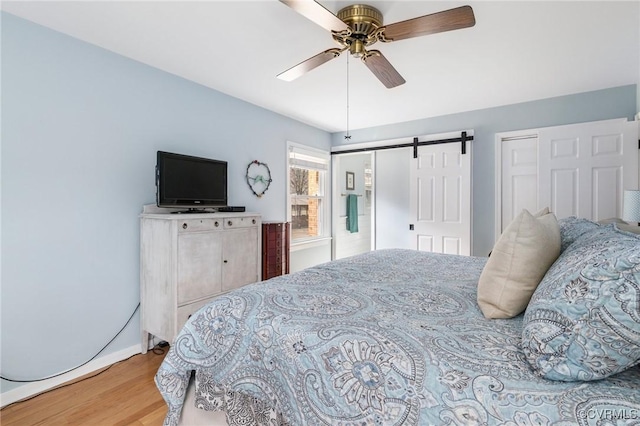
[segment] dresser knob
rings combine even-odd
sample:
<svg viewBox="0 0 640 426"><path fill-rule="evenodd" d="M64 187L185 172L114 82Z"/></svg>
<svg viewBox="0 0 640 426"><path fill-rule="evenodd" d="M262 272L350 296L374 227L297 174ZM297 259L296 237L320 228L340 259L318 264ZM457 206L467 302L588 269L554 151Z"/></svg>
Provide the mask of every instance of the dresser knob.
<svg viewBox="0 0 640 426"><path fill-rule="evenodd" d="M226 263L224 264L228 263L228 260L224 260L223 263Z"/></svg>
<svg viewBox="0 0 640 426"><path fill-rule="evenodd" d="M252 224L256 224L256 220L254 219L252 219Z"/></svg>
<svg viewBox="0 0 640 426"><path fill-rule="evenodd" d="M214 224L215 227L219 227L219 222L217 221L215 221Z"/></svg>
<svg viewBox="0 0 640 426"><path fill-rule="evenodd" d="M182 227L183 229L187 229L188 226L187 223L183 223Z"/></svg>
<svg viewBox="0 0 640 426"><path fill-rule="evenodd" d="M232 221L230 220L227 222L228 226L232 226Z"/></svg>

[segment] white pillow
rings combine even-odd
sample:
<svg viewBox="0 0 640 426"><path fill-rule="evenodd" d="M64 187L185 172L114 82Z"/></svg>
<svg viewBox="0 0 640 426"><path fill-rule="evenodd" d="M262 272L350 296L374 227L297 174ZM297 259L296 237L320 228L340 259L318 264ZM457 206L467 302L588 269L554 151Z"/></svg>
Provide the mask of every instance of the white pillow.
<svg viewBox="0 0 640 426"><path fill-rule="evenodd" d="M477 301L485 317L490 318L511 318L523 312L537 286L560 253L560 231L555 215L544 209L533 216L525 209L508 225L495 245L479 279Z"/></svg>

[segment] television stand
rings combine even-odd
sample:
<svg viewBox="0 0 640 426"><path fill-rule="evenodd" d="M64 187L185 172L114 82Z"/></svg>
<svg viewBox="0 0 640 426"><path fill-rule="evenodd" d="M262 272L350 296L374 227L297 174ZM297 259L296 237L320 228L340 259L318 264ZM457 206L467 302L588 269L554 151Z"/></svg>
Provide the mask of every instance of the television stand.
<svg viewBox="0 0 640 426"><path fill-rule="evenodd" d="M172 342L189 317L219 294L261 280L261 216L256 213L239 213L196 215L175 215L149 208L153 213L143 213L140 217L140 312L141 352L147 353L150 333L162 340Z"/></svg>

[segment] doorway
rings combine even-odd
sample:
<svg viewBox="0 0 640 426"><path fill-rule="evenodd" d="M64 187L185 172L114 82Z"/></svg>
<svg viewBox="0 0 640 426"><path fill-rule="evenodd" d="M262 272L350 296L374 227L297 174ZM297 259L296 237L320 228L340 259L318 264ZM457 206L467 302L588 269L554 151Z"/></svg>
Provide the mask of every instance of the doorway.
<svg viewBox="0 0 640 426"><path fill-rule="evenodd" d="M375 223L374 214L375 208L374 168L375 152L334 155L333 204L333 259L339 259L370 251L375 248L373 242L375 237L373 224Z"/></svg>
<svg viewBox="0 0 640 426"><path fill-rule="evenodd" d="M368 251L391 248L403 248L464 255L470 255L472 238L471 225L471 203L472 199L471 172L472 131L454 132L357 144L332 150L332 187L333 259ZM360 236L356 236L347 230L347 197L353 194L357 197L359 220L358 225ZM348 171L353 173L353 190L347 190ZM357 238L361 238L356 250L351 250L350 242ZM365 186L365 175L372 177ZM414 153L418 154L419 158L414 158Z"/></svg>

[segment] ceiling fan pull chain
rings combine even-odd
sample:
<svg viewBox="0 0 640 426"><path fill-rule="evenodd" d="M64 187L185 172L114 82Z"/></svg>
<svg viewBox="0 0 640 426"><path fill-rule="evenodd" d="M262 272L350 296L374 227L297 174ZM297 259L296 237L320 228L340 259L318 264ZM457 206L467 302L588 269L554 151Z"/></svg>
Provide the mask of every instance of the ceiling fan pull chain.
<svg viewBox="0 0 640 426"><path fill-rule="evenodd" d="M346 68L347 66L346 75L346 134L344 137L345 140L350 140L351 136L349 132L349 55L347 55Z"/></svg>

